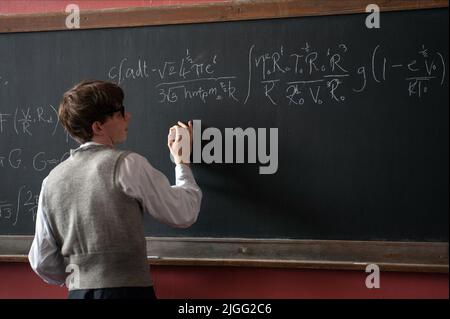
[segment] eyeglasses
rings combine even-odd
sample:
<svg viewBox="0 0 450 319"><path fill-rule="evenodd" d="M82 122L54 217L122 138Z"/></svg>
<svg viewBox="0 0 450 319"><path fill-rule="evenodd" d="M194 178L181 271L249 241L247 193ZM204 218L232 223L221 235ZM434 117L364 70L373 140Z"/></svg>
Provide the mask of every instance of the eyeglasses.
<svg viewBox="0 0 450 319"><path fill-rule="evenodd" d="M122 112L121 113L121 115L124 119L125 117L125 109L124 105L121 105L121 106L118 111Z"/></svg>
<svg viewBox="0 0 450 319"><path fill-rule="evenodd" d="M122 106L120 108L106 113L105 115L109 115L113 114L117 112L121 112L121 115L124 119L125 117L125 109L124 105L120 105Z"/></svg>

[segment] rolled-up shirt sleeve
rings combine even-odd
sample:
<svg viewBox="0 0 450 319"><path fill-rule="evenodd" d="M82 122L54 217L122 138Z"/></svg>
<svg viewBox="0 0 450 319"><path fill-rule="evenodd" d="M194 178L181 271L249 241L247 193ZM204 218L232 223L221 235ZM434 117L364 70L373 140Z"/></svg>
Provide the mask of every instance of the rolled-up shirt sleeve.
<svg viewBox="0 0 450 319"><path fill-rule="evenodd" d="M43 196L46 179L44 179L41 189L36 218L35 235L28 256L29 262L31 267L37 275L39 275L46 283L62 286L64 285L67 274L65 272L66 262L62 255L48 224L45 213L45 208L43 204Z"/></svg>
<svg viewBox="0 0 450 319"><path fill-rule="evenodd" d="M131 153L126 155L118 166L116 174L117 181L124 193L140 202L144 210L151 214L154 218L173 227L184 228L191 226L197 220L201 205L202 193L199 187L196 183L190 167L183 164L176 165L175 170L176 184L171 186L168 178L149 163L146 158L136 153Z"/></svg>

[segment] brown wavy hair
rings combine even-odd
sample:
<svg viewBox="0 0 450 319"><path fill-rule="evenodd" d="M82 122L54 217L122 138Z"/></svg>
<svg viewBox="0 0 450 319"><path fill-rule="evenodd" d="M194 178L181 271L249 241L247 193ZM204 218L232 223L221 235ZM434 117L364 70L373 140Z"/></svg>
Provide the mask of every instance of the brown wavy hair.
<svg viewBox="0 0 450 319"><path fill-rule="evenodd" d="M66 92L64 94L59 106L58 115L60 122L72 137L80 143L84 143L89 141L93 138L92 124L97 121L104 123L108 117L112 115L121 108L124 97L124 92L119 86L111 82L95 80L87 80L81 82Z"/></svg>

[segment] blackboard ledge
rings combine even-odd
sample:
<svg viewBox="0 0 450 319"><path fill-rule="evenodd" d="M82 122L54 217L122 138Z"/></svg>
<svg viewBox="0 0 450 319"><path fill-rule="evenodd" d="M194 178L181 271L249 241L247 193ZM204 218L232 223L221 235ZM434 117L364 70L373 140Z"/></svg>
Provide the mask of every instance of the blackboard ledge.
<svg viewBox="0 0 450 319"><path fill-rule="evenodd" d="M448 273L448 265L413 264L389 263L361 262L329 261L305 260L290 260L260 259L256 260L248 259L218 259L206 258L202 259L186 258L163 258L154 260L149 259L149 265L155 265L178 266L210 266L233 267L246 267L269 268L309 269L324 270L345 270L366 271L367 266L371 264L375 264L379 267L380 271L401 272L445 273Z"/></svg>
<svg viewBox="0 0 450 319"><path fill-rule="evenodd" d="M351 241L343 240L318 240L272 239L172 237L147 237L147 252L149 265L198 266L226 266L249 267L282 268L326 269L343 270L358 270L365 271L368 264L376 264L381 271L417 272L434 273L448 273L449 268L448 257L448 242ZM0 262L28 262L27 255L33 236L0 236Z"/></svg>

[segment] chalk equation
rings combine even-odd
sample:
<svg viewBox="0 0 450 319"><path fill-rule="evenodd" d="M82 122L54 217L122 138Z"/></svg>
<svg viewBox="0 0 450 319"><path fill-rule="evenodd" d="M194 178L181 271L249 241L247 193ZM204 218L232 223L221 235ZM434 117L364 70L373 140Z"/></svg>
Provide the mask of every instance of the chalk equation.
<svg viewBox="0 0 450 319"><path fill-rule="evenodd" d="M120 85L126 81L144 79L152 79L157 82L153 87L157 90L158 100L159 103L175 103L182 100L196 100L203 103L206 103L211 100L232 100L238 102L237 89L233 81L237 79L236 75L218 74L215 67L220 63L219 55L214 53L212 57L198 56L192 57L190 51L186 50L184 56L178 60L163 61L152 67L148 61L144 59L138 59L136 63L131 63L128 58L124 58L116 65L109 68L108 75L109 79Z"/></svg>
<svg viewBox="0 0 450 319"><path fill-rule="evenodd" d="M49 131L53 137L59 124L59 121L56 108L52 105L46 105L48 106L28 107L16 107L14 111L6 113L0 109L0 134L7 132L8 130L12 131L17 135L32 136L35 131L43 128Z"/></svg>
<svg viewBox="0 0 450 319"><path fill-rule="evenodd" d="M70 153L68 151L61 156L51 156L42 151L41 152L37 152L30 157L24 155L24 151L20 148L16 148L2 154L2 151L0 151L0 171L2 168L23 169L30 169L38 172L50 169L62 162L69 157Z"/></svg>
<svg viewBox="0 0 450 319"><path fill-rule="evenodd" d="M189 79L197 79L214 74L215 66L218 62L217 59L218 55L216 54L209 60L201 61L202 57L198 58L194 61L188 49L180 60L175 61L165 61L153 67L150 66L147 60L143 59L139 59L134 63L126 57L122 58L118 64L109 68L108 77L119 85L129 80L143 79L147 78L154 77L160 80L180 79L184 80Z"/></svg>
<svg viewBox="0 0 450 319"><path fill-rule="evenodd" d="M261 95L272 105L300 106L309 103L320 105L326 103L343 103L353 95L363 93L371 82L372 87L385 83L394 85L404 92L406 97L422 98L425 94L429 94L433 88L444 86L446 79L446 61L443 54L437 49L429 48L424 44L417 45L417 50L407 57L400 60L389 56L389 52L379 43L368 49L363 59L367 63L355 66L351 46L345 43L338 43L325 49L320 50L305 42L294 49L282 45L274 50L266 50L251 44L246 55L241 58L246 61L247 67L238 74L224 74L217 71L231 69L226 67L227 62L218 52L211 55L197 55L194 59L188 49L180 60L164 61L153 66L145 58L134 61L124 58L116 65L109 68L108 75L109 79L121 84L127 81L147 79L152 81L150 86L158 97L157 102L165 104L194 100L203 103L222 101L245 104L253 97Z"/></svg>
<svg viewBox="0 0 450 319"><path fill-rule="evenodd" d="M254 44L250 48L248 54L249 67L247 92L244 104L250 99L255 87L259 85L263 87L263 94L271 104L276 105L284 104L291 105L302 105L308 102L315 104L322 104L326 101L338 103L345 102L348 97L344 92L345 85L350 86L352 94L358 94L365 90L369 81L377 84L390 81L403 80L404 83L395 83L410 96L420 97L429 92L432 86L443 86L446 78L446 63L441 52L427 48L425 45L421 45L414 56L401 61L397 61L382 53L382 45L376 45L367 57L368 64L364 65L355 65L351 63L350 47L344 42L328 48L322 52L316 50L306 42L297 52L288 52L283 45L275 51L260 51ZM276 100L274 93L280 89L284 96L283 100Z"/></svg>
<svg viewBox="0 0 450 319"><path fill-rule="evenodd" d="M16 199L8 201L0 196L0 223L8 223L12 225L12 226L16 226L19 220L23 218L28 218L35 222L39 200L39 194L33 192L27 185L23 185L18 188Z"/></svg>

